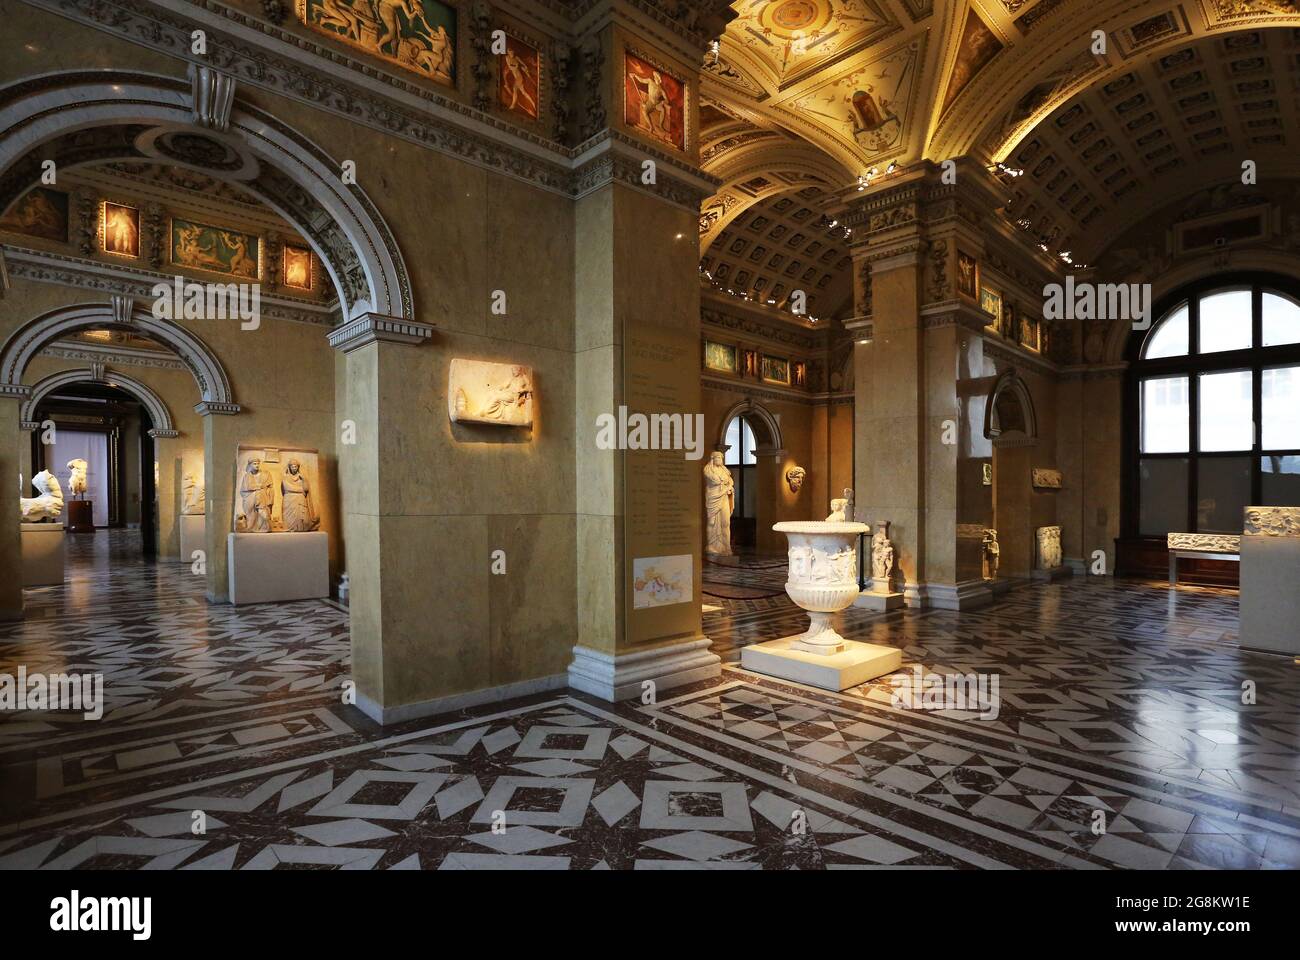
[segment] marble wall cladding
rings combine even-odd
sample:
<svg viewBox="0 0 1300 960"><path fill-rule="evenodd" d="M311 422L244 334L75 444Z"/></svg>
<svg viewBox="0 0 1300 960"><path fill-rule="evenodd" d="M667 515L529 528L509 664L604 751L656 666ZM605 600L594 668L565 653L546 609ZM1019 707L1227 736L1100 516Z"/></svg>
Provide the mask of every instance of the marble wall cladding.
<svg viewBox="0 0 1300 960"><path fill-rule="evenodd" d="M1056 443L1057 465L1069 480L1061 490L1041 495L1057 498L1057 519L1062 527L1062 547L1066 558L1081 558L1090 563L1093 553L1099 550L1105 553L1108 572L1114 569L1114 541L1120 531L1121 460L1122 430L1118 429L1122 408L1122 378L1115 375L1103 378L1073 377L1062 380L1058 387L1057 414L1060 426Z"/></svg>
<svg viewBox="0 0 1300 960"><path fill-rule="evenodd" d="M11 401L0 401L0 476L9 476L11 482L0 484L0 516L7 518L7 522L0 523L0 559L3 559L6 572L20 570L21 556L20 524L15 520L19 513L19 492L13 480L19 472L20 465L18 452L20 445L27 442L29 436L19 429L19 404ZM15 575L0 576L0 622L22 617L23 605L22 577Z"/></svg>

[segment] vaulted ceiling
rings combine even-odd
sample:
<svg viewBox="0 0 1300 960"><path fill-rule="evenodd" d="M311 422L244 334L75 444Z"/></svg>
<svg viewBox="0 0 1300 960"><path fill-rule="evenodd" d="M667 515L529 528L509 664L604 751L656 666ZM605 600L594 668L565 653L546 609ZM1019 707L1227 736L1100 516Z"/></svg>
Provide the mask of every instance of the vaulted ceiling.
<svg viewBox="0 0 1300 960"><path fill-rule="evenodd" d="M1171 201L1239 173L1242 158L1258 160L1262 177L1299 175L1300 0L736 0L736 17L702 67L701 161L724 185L701 206L701 257L725 262L739 224L770 213L770 204L814 185L821 190L809 203L829 209L835 194L872 168L971 154L1025 168L1009 216L1028 222L1033 239L1050 238L1049 248L1092 257L1109 236Z"/></svg>

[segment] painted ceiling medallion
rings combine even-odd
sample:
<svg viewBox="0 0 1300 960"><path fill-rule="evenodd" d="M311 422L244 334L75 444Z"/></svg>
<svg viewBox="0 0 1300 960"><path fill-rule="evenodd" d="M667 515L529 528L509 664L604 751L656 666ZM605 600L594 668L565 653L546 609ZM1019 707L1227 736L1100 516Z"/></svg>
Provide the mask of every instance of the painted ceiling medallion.
<svg viewBox="0 0 1300 960"><path fill-rule="evenodd" d="M787 39L801 39L809 33L817 34L830 22L832 13L830 0L779 0L766 5L759 15L759 21L765 31L770 31Z"/></svg>

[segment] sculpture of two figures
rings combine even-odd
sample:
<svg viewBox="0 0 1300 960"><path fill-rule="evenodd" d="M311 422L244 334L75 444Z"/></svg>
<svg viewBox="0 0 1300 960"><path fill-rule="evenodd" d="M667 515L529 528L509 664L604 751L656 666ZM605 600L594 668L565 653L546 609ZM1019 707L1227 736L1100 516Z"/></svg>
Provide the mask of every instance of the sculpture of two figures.
<svg viewBox="0 0 1300 960"><path fill-rule="evenodd" d="M275 501L275 483L271 473L264 469L260 457L252 457L247 462L240 486L241 514L237 519L237 532L254 533L272 533L272 517ZM319 528L320 519L315 507L310 486L299 460L292 458L287 461L280 480L282 530L286 532L310 532Z"/></svg>

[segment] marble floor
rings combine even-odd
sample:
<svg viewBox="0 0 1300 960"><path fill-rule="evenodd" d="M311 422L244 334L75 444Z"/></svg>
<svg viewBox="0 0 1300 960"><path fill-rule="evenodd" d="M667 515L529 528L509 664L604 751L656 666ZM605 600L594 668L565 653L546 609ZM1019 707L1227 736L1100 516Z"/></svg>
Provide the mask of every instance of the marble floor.
<svg viewBox="0 0 1300 960"><path fill-rule="evenodd" d="M349 666L346 610L329 601L245 608L206 605L200 579L181 564L145 564L130 533L72 538L67 584L27 592L28 620L0 628L0 671L102 673L107 703L102 721L51 712L0 713L0 868L429 869L1293 868L1300 867L1300 665L1237 648L1235 592L1093 579L1021 586L983 612L848 611L838 627L848 637L902 647L905 671L998 676L1000 700L996 718L967 709L919 709L893 705L888 677L839 695L766 679L737 668L740 646L800 631L805 619L777 589L784 577L768 558L705 571L717 588L704 627L726 664L719 679L663 692L657 704L609 704L564 690L381 729L341 698Z"/></svg>

